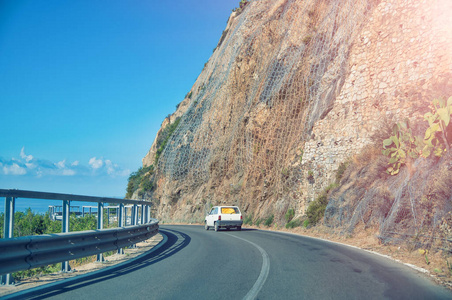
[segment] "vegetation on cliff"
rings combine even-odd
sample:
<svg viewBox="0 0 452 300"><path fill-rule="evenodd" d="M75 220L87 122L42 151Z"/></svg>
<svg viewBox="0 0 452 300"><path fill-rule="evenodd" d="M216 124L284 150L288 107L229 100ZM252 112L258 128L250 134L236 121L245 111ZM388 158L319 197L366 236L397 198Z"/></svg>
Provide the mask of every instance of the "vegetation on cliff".
<svg viewBox="0 0 452 300"><path fill-rule="evenodd" d="M131 173L128 179L128 183L125 198L132 198L133 195L137 190L140 197L146 192L150 192L154 190L155 186L153 179L154 169L154 165L157 165L159 158L177 127L179 126L180 120L180 116L172 123L168 123L165 127L159 134L156 141L156 149L157 149L154 160L154 164L146 167L141 167L135 172Z"/></svg>
<svg viewBox="0 0 452 300"><path fill-rule="evenodd" d="M151 176L154 171L154 167L155 166L151 165L147 167L141 167L135 172L131 173L128 179L128 183L127 190L125 198L131 199L133 195L136 190L142 193L147 191L151 191L154 186L151 180Z"/></svg>
<svg viewBox="0 0 452 300"><path fill-rule="evenodd" d="M157 164L160 157L160 156L165 148L170 138L173 134L176 129L179 125L180 121L180 117L178 117L173 123L169 123L161 132L158 136L157 138L157 142L156 146L157 150L155 157L154 164L155 166Z"/></svg>
<svg viewBox="0 0 452 300"><path fill-rule="evenodd" d="M394 175L398 174L400 167L406 164L409 159L415 159L419 157L429 158L432 153L437 157L441 157L445 152L450 150L450 144L452 132L452 126L449 126L452 112L452 96L446 101L440 98L433 100L431 107L431 111L424 114L424 120L428 122L428 126L422 136L413 135L412 131L407 122L400 122L394 125L392 135L383 141L383 155L390 157L388 170L388 174Z"/></svg>
<svg viewBox="0 0 452 300"><path fill-rule="evenodd" d="M237 12L239 15L243 10L247 5L248 5L250 1L248 0L241 0L239 3L239 7L233 9L233 12Z"/></svg>

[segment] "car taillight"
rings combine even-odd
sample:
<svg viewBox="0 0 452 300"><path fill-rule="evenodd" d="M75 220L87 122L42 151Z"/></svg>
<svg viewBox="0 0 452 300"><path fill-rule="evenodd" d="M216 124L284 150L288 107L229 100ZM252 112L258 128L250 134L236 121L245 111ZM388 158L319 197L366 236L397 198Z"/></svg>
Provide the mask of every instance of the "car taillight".
<svg viewBox="0 0 452 300"><path fill-rule="evenodd" d="M221 220L221 215L219 215L218 218L218 220Z"/></svg>
<svg viewBox="0 0 452 300"><path fill-rule="evenodd" d="M240 217L241 221L242 219L242 214Z"/></svg>

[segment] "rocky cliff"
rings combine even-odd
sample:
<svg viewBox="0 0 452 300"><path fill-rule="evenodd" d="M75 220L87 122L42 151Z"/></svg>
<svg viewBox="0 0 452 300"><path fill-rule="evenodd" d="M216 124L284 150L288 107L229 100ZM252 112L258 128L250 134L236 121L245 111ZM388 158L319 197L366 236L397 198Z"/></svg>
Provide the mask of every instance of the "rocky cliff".
<svg viewBox="0 0 452 300"><path fill-rule="evenodd" d="M332 182L340 165L375 142L374 136L391 122L417 118L425 112L433 97L452 95L452 28L450 20L452 4L449 0L389 0L385 1L369 0L262 0L250 2L241 12L232 13L217 47L190 91L172 115L165 120L149 152L143 160L143 167L154 165L154 171L149 177L154 187L142 195L155 203L155 216L163 220L184 221L202 221L206 210L213 204L238 204L246 215L252 215L255 219L275 215L275 222L281 222L289 208L294 208L296 216L303 216L308 204L318 196L324 188ZM168 129L171 124L176 125L168 136Z"/></svg>

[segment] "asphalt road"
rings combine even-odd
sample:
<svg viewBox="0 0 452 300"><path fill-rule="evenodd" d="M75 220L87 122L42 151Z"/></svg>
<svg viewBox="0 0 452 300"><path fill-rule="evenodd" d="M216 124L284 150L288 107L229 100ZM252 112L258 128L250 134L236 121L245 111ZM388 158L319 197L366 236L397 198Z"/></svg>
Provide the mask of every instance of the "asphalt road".
<svg viewBox="0 0 452 300"><path fill-rule="evenodd" d="M452 299L452 293L440 286L434 284L429 278L403 265L382 257L357 249L333 243L300 236L259 230L225 231L216 232L212 230L206 231L200 226L160 226L160 232L168 239L161 246L133 261L88 275L77 277L58 283L29 290L13 295L18 299L200 299Z"/></svg>

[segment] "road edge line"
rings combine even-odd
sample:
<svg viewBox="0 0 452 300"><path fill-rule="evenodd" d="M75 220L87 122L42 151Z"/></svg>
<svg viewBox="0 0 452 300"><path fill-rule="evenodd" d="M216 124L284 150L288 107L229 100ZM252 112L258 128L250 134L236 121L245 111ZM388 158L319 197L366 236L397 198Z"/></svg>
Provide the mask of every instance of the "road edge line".
<svg viewBox="0 0 452 300"><path fill-rule="evenodd" d="M269 273L270 267L270 260L267 252L262 248L258 245L252 242L242 238L229 234L225 233L228 235L246 242L249 243L258 249L262 256L263 260L261 271L258 278L249 292L245 295L244 300L248 300L255 299L265 283Z"/></svg>

